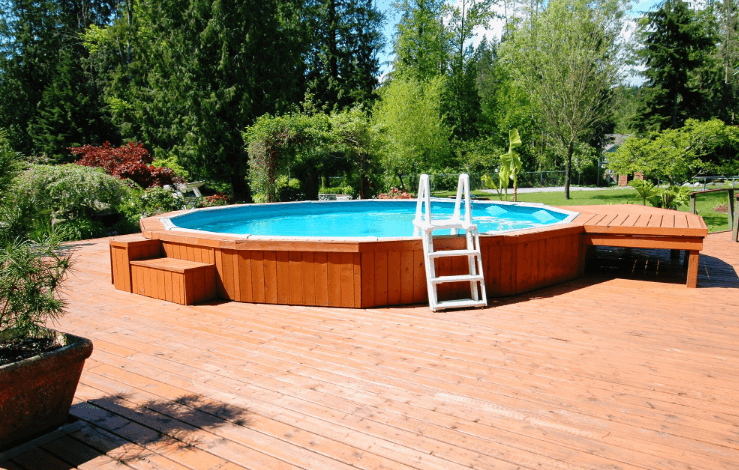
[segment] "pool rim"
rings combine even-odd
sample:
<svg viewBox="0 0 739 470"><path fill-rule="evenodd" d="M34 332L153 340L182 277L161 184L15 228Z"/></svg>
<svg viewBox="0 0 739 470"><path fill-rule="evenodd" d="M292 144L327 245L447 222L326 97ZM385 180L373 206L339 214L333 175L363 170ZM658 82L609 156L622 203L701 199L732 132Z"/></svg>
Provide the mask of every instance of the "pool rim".
<svg viewBox="0 0 739 470"><path fill-rule="evenodd" d="M373 202L402 203L406 204L416 203L416 199L357 199L359 200L336 201L299 201L268 203L252 203L189 209L154 216L141 220L143 229L143 222L148 219L156 219L162 224L165 231L182 232L186 234L224 237L236 241L252 240L256 241L335 242L374 242L419 240L421 236L394 236L388 237L366 236L342 237L318 236L295 236L273 235L239 234L217 232L179 227L172 222L172 220L197 212L205 212L232 209L243 207L286 205L301 204L339 204ZM568 226L578 217L581 213L541 203L504 201L474 200L472 201L481 204L490 204L511 205L549 210L553 212L568 215L565 219L551 224L521 229L514 229L480 232L479 236L497 236L528 233ZM431 198L431 202L439 202L454 203L454 198Z"/></svg>

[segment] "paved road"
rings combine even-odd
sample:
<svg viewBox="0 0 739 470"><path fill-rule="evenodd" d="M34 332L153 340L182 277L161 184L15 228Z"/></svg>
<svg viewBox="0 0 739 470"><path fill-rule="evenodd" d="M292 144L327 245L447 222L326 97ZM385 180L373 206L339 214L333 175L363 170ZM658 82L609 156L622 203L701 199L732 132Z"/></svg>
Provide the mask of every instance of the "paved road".
<svg viewBox="0 0 739 470"><path fill-rule="evenodd" d="M564 186L560 187L529 188L518 188L518 194L525 193L550 192L564 192ZM625 187L581 187L571 186L569 191L599 191L615 189L629 190L633 190L633 188L629 186ZM497 192L492 189L482 189L481 191L495 194ZM512 188L508 188L510 195L513 190Z"/></svg>

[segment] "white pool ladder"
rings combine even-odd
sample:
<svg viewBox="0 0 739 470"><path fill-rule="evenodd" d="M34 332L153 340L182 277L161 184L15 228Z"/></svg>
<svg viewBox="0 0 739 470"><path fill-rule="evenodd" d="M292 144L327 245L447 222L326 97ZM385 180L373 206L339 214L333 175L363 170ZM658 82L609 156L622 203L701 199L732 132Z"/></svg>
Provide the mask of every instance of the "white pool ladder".
<svg viewBox="0 0 739 470"><path fill-rule="evenodd" d="M423 246L429 304L432 311L453 308L482 307L487 306L487 299L481 259L478 230L476 225L471 223L471 206L470 199L469 178L468 174L460 174L454 210L452 217L447 219L433 220L431 214L431 208L429 178L428 174L422 174L420 178L417 203L414 223L414 236L421 235ZM466 250L452 250L434 251L433 240L433 230L451 229L451 234L456 235L460 229L465 232L466 240ZM436 276L435 259L443 257L462 257L468 257L469 275ZM437 285L444 283L459 282L469 280L471 298L438 302ZM463 220L461 216L461 202L464 193L465 211ZM425 211L421 209L425 203Z"/></svg>

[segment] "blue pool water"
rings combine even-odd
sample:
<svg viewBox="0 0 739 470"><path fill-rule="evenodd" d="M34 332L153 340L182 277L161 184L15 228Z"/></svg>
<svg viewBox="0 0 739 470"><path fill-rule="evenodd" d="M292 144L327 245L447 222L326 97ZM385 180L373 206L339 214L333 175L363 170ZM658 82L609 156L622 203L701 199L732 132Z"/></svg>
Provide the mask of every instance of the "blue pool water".
<svg viewBox="0 0 739 470"><path fill-rule="evenodd" d="M229 234L301 237L413 237L412 221L415 215L416 201L373 201L324 202L311 202L236 206L228 208L199 210L171 218L174 227ZM538 227L565 222L573 213L537 205L520 205L485 202L472 202L472 221L477 224L480 233L506 231ZM448 218L453 214L454 202L433 201L431 206L434 219ZM445 234L439 230L436 234Z"/></svg>

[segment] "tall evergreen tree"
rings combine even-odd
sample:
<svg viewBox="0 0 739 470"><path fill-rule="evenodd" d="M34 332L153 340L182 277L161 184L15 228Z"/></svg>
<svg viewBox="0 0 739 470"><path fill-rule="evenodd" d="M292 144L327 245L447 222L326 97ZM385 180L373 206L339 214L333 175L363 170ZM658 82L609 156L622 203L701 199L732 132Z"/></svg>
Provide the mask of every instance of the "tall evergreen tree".
<svg viewBox="0 0 739 470"><path fill-rule="evenodd" d="M373 4L373 0L314 0L306 9L307 26L311 44L306 60L306 90L312 97L313 106L323 109L344 109L359 104L371 104L379 70L379 60L378 55L383 45L381 29L383 16Z"/></svg>
<svg viewBox="0 0 739 470"><path fill-rule="evenodd" d="M393 76L424 81L439 75L446 75L450 57L450 42L443 19L447 6L444 0L397 0L392 6L401 13L401 18L397 26L397 32L395 36L393 51L395 55Z"/></svg>
<svg viewBox="0 0 739 470"><path fill-rule="evenodd" d="M475 136L477 130L476 125L477 118L480 113L480 99L476 85L477 68L474 58L474 47L468 42L472 39L474 29L480 26L487 26L494 16L492 9L495 0L460 0L452 10L452 14L447 28L449 33L453 57L451 61L451 67L445 100L445 114L450 125L453 129L455 137L462 139L467 139Z"/></svg>
<svg viewBox="0 0 739 470"><path fill-rule="evenodd" d="M165 149L175 155L192 174L230 183L237 199L249 200L249 190L245 179L247 172L247 157L242 131L260 115L285 111L303 98L300 80L303 70L302 58L305 49L301 26L301 1L264 0L259 2L212 2L204 0L170 0L165 2L153 1L143 2L137 6L132 48L135 58L128 69L133 85L119 100L126 101L122 106L140 126L139 137L154 147Z"/></svg>
<svg viewBox="0 0 739 470"><path fill-rule="evenodd" d="M80 35L91 25L104 25L110 22L117 2L113 0L86 0L82 1L60 0L11 0L4 3L3 13L5 26L2 31L0 62L0 126L9 129L9 136L15 148L25 153L37 153L60 154L65 147L80 142L73 138L67 140L68 133L58 127L44 125L42 114L50 116L56 113L74 115L79 106L79 94L75 91L86 86L76 82L87 82L91 79L84 69L85 49L80 46ZM105 119L99 106L88 106L86 110L91 116L77 124L79 132L96 141L100 138L100 123ZM95 87L84 90L88 100L96 101L97 97L88 95L96 93Z"/></svg>
<svg viewBox="0 0 739 470"><path fill-rule="evenodd" d="M640 130L658 130L670 127L680 127L688 117L702 117L703 97L695 76L696 72L705 66L705 62L715 45L714 40L707 29L700 23L686 1L680 0L665 0L656 11L647 13L641 22L643 47L639 52L644 61L646 68L642 73L646 78L647 93L639 111L637 124Z"/></svg>

